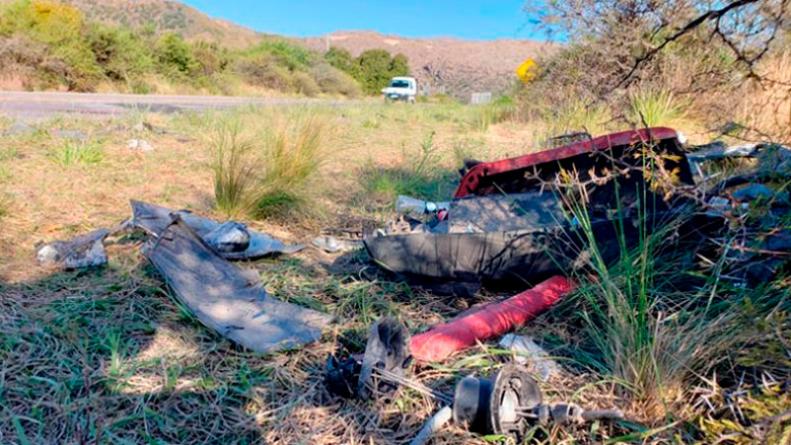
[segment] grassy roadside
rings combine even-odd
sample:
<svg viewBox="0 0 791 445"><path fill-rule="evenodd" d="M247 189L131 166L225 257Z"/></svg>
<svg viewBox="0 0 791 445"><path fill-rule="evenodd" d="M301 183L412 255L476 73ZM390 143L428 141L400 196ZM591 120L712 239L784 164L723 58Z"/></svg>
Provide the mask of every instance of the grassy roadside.
<svg viewBox="0 0 791 445"><path fill-rule="evenodd" d="M390 214L395 194L414 190L426 197L444 197L462 158L492 159L524 153L541 145L552 123L495 122L491 110L450 104L386 105L372 103L339 108L245 109L230 114L139 115L103 122L59 118L37 124L30 133L3 138L0 184L9 201L0 236L0 361L0 442L21 443L350 443L404 443L437 406L418 394L402 390L392 403L340 403L329 399L320 381L325 357L339 345L360 348L369 322L383 315L400 316L415 331L458 313L471 302L443 298L394 281L373 269L362 252L336 258L311 249L291 257L252 263L273 296L336 314L340 321L322 341L298 351L267 356L252 355L206 330L181 308L138 254L132 239L110 246L110 267L97 271L49 274L32 266L35 241L63 238L97 227L113 225L129 215L128 199L136 198L221 218L225 212L216 206L214 183L218 122L235 121L254 149L267 150L266 136L278 136L278 120L321 119L321 162L301 187L301 204L286 212L251 221L251 225L288 241L304 242L323 229L382 223ZM730 379L740 371L783 376L783 345L791 333L787 312L788 286L777 282L762 292L745 293L740 301L741 327L758 326L764 336L751 339L751 349L726 352L725 360L734 373L684 375L671 413L635 402L634 391L623 391L631 363L583 340L581 332L597 332L584 324L584 306L571 306L562 318L549 313L523 330L545 344L564 366L564 373L541 385L549 398L600 407L626 406L633 421L613 427L603 424L535 431L548 443L598 443L623 435L622 442L709 443L734 432L726 411L737 406L756 420L781 413L790 403L780 381L749 379L742 385ZM612 268L612 287L589 287L579 301L620 304L619 295L636 276L646 278L629 298L662 297L665 303L700 296L668 294L652 284L669 280L659 272L640 268L653 251L637 251L627 270ZM442 366L423 368L417 378L432 386L449 390L456 379L472 372L489 373L503 360L502 352L482 346ZM435 443L488 443L456 428L439 433ZM768 316L754 305L771 292L786 304ZM148 140L155 150L144 154L126 148L130 137ZM670 329L677 325L653 322L639 328ZM699 408L704 390L714 410ZM78 131L84 138L66 138L62 130ZM483 292L473 302L497 298Z"/></svg>

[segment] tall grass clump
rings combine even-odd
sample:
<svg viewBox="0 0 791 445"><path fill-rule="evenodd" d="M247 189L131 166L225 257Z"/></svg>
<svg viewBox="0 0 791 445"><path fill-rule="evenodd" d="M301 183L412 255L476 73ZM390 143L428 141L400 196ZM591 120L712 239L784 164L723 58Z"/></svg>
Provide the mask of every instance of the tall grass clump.
<svg viewBox="0 0 791 445"><path fill-rule="evenodd" d="M239 119L230 118L217 124L211 141L212 153L211 167L214 177L214 191L216 208L228 216L235 216L250 211L252 204L250 195L255 185L258 163L254 155L255 146L249 136L243 134L242 125Z"/></svg>
<svg viewBox="0 0 791 445"><path fill-rule="evenodd" d="M307 114L274 124L263 137L263 145L260 150L262 163L261 170L255 193L255 212L257 216L266 217L285 211L307 200L310 181L318 171L323 159L323 145L326 126L324 120L314 114Z"/></svg>
<svg viewBox="0 0 791 445"><path fill-rule="evenodd" d="M630 109L628 117L631 122L636 125L641 126L651 127L663 125L670 125L685 117L686 105L674 95L671 91L662 89L644 88L631 93L629 96L629 103Z"/></svg>
<svg viewBox="0 0 791 445"><path fill-rule="evenodd" d="M210 141L212 153L211 168L214 174L215 207L230 216L246 214L253 217L267 217L285 212L309 200L308 185L317 172L323 160L322 146L325 129L324 121L314 114L290 116L288 120L271 121L261 124L236 116L225 118L214 124L214 136Z"/></svg>
<svg viewBox="0 0 791 445"><path fill-rule="evenodd" d="M631 409L646 420L664 419L684 403L691 380L710 371L734 344L737 337L733 314L726 311L715 312L707 305L718 293L716 272L703 284L692 289L681 289L680 283L689 282L690 275L683 267L687 250L674 245L671 241L690 215L678 215L667 221L650 215L661 198L653 196L644 185L637 192L637 215L628 216L625 206L618 205L613 223L615 239L597 239L585 185L576 185L577 190L563 198L574 220L578 222L582 248L587 260L576 277L579 285L576 295L577 313L581 315L584 342L590 350L580 356L580 361L612 378L621 387L621 395L632 401ZM618 201L624 192L615 183L615 194ZM615 245L619 253L613 258L612 252Z"/></svg>
<svg viewBox="0 0 791 445"><path fill-rule="evenodd" d="M101 145L95 142L74 142L68 142L64 145L55 149L50 153L50 157L57 163L65 167L79 164L84 165L97 164L103 160L103 151Z"/></svg>

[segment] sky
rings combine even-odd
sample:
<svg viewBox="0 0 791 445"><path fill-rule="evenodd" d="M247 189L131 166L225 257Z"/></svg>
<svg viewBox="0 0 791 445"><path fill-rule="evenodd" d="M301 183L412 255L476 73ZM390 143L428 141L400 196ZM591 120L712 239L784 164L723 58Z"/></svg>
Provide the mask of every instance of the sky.
<svg viewBox="0 0 791 445"><path fill-rule="evenodd" d="M358 0L181 0L213 17L226 19L262 32L296 37L319 36L335 31L360 30L370 30L407 37L426 37L449 36L467 39L486 40L500 38L543 39L544 35L536 31L527 14L523 12L524 0Z"/></svg>

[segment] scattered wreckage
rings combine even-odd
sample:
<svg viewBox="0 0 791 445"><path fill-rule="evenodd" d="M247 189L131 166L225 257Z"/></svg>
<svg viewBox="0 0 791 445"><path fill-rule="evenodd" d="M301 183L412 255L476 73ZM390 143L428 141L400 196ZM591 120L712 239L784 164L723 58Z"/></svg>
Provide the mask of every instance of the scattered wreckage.
<svg viewBox="0 0 791 445"><path fill-rule="evenodd" d="M482 434L505 434L519 439L530 425L623 418L618 410L587 411L574 404L544 402L532 374L518 364L508 364L491 378L466 377L458 382L452 396L421 385L408 376L412 364L443 361L458 352L517 329L574 290L568 271L580 266L583 222L570 210L561 179L585 185L587 227L600 243L604 259L616 259L622 246L615 240L619 229L628 246L639 239L641 228L649 230L692 208L695 217L678 231L685 237L711 240L737 219L748 227L716 247L727 249L747 283L764 281L787 269L791 255L791 230L786 229L790 205L788 192L769 187L779 176L785 184L791 172L791 149L764 143L732 147L711 143L692 152L680 142L678 133L669 128L651 128L577 140L571 144L519 157L492 162L467 162L458 188L449 202L432 203L399 196L397 210L410 215L359 240L342 240L329 236L316 237L311 244L325 252L340 253L364 247L377 265L421 284L468 283L475 286L489 282L536 285L503 301L475 307L449 321L412 336L397 322L386 318L372 325L364 354L345 358L328 357L324 378L329 392L343 397L366 399L407 386L436 400L442 407L426 424L412 443L419 445L450 420ZM269 297L257 279L229 262L301 250L302 245L289 245L234 221L221 223L189 213L132 200L133 217L117 229L101 229L68 241L58 241L39 248L39 261L67 269L105 264L104 239L122 230L141 230L148 238L142 250L180 300L207 326L234 342L258 353L296 347L319 339L331 316ZM532 340L510 336L501 343L506 349L541 350ZM748 159L740 173L722 178L722 170L711 163ZM538 375L545 379L560 368L543 355L530 360L541 365ZM760 207L766 214L762 223L749 225L752 210ZM669 190L658 179L669 181Z"/></svg>
<svg viewBox="0 0 791 445"><path fill-rule="evenodd" d="M256 273L249 273L232 264L228 260L251 260L275 254L292 253L302 249L302 245L288 245L263 233L252 231L242 224L231 221L222 224L186 211L177 211L138 201L131 201L132 218L113 230L101 229L68 241L58 241L39 247L37 257L42 264L67 269L99 266L108 262L103 243L109 235L138 229L149 236L142 249L145 256L156 268L179 300L192 311L201 323L237 344L259 353L265 353L296 347L319 340L323 329L332 320L329 315L276 299L266 293Z"/></svg>

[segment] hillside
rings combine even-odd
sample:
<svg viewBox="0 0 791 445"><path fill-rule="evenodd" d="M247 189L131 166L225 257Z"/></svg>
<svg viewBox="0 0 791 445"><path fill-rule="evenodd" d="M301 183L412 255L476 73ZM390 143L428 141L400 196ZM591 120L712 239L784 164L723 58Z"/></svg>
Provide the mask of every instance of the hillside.
<svg viewBox="0 0 791 445"><path fill-rule="evenodd" d="M178 1L167 0L64 0L64 2L77 6L89 19L116 25L122 25L134 28L142 28L153 24L154 32L177 32L187 39L213 41L232 48L242 48L257 43L262 35L253 30L228 21L212 18L197 10Z"/></svg>
<svg viewBox="0 0 791 445"><path fill-rule="evenodd" d="M392 53L401 53L408 57L411 71L432 92L445 92L465 98L472 92L501 91L515 80L514 69L527 58L549 54L555 50L555 45L541 42L526 40L504 39L485 41L475 41L452 38L407 38L364 31L335 32L327 36L303 39L307 46L318 51L324 51L330 46L343 48L351 52L355 56L368 49L383 48Z"/></svg>

